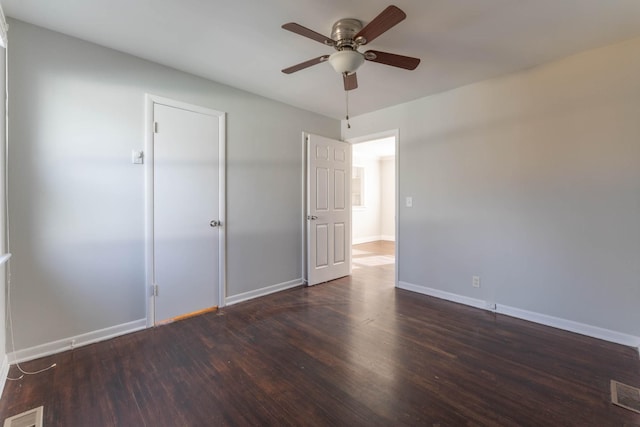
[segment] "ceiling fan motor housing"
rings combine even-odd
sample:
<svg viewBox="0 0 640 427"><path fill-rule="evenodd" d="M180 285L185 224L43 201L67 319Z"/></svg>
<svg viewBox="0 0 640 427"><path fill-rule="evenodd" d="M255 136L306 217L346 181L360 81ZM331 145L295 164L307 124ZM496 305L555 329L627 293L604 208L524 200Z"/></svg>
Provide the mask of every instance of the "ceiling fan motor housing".
<svg viewBox="0 0 640 427"><path fill-rule="evenodd" d="M360 43L356 42L355 38L362 28L363 27L361 21L349 18L347 19L341 19L334 24L332 28L331 38L335 41L335 49L340 50L348 49L351 50L356 50Z"/></svg>

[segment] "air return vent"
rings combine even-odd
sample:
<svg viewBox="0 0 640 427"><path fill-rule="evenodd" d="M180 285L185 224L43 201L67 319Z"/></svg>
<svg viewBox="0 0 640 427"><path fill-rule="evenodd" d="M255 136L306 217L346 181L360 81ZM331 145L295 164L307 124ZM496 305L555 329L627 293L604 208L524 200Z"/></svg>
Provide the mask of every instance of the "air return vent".
<svg viewBox="0 0 640 427"><path fill-rule="evenodd" d="M612 402L617 405L635 412L640 413L640 389L612 380L611 381L611 386Z"/></svg>
<svg viewBox="0 0 640 427"><path fill-rule="evenodd" d="M6 419L3 427L43 427L43 406L39 407L11 417Z"/></svg>

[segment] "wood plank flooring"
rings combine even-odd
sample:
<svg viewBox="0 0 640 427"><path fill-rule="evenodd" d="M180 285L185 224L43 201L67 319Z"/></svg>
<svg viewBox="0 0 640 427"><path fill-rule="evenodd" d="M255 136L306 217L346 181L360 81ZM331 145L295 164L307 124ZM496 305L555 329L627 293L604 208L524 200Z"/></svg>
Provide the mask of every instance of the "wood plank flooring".
<svg viewBox="0 0 640 427"><path fill-rule="evenodd" d="M8 381L0 403L0 423L7 417L44 404L45 426L348 426L640 426L640 415L610 404L609 381L615 379L631 385L640 386L640 363L637 350L393 288L393 263L369 262L367 267L355 268L353 276L310 288L296 288L203 315L26 363L24 367L34 370L56 362L57 368L17 381ZM374 244L357 246L360 264L367 264L365 257L389 256ZM18 376L13 367L9 376Z"/></svg>

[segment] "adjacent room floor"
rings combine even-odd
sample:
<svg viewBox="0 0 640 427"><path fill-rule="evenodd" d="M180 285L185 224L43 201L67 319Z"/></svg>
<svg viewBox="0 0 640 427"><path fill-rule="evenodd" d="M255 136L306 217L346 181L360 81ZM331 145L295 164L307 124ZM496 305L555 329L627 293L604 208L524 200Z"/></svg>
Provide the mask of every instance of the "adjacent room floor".
<svg viewBox="0 0 640 427"><path fill-rule="evenodd" d="M390 287L394 287L395 259L395 242L389 241L376 241L352 246L352 269L356 278L364 278L368 276L373 275L378 277L376 286L382 287L385 283Z"/></svg>
<svg viewBox="0 0 640 427"><path fill-rule="evenodd" d="M219 426L223 425L374 426L424 425L429 426L607 426L640 425L640 416L610 403L609 384L611 379L640 386L640 363L637 350L393 288L393 254L383 242L355 246L353 276L309 288L297 288L228 307L222 310L26 363L23 367L35 370L55 362L58 366L41 374L8 382L0 403L0 419L44 404L44 426ZM15 367L9 376L18 376Z"/></svg>

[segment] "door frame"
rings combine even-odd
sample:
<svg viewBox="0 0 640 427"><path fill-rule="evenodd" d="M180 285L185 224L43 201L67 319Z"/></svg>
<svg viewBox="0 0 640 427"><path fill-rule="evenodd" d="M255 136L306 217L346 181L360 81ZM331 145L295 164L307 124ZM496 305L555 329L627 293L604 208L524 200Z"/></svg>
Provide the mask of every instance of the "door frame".
<svg viewBox="0 0 640 427"><path fill-rule="evenodd" d="M399 287L399 263L400 259L399 254L399 243L400 239L399 226L399 204L400 196L399 191L400 171L399 164L400 154L399 147L400 133L398 128L390 130L347 139L346 142L352 144L364 143L369 141L391 137L395 137L395 199L394 203L395 215L395 261L394 286Z"/></svg>
<svg viewBox="0 0 640 427"><path fill-rule="evenodd" d="M218 272L218 306L222 308L225 304L226 284L226 170L226 113L219 111L147 93L145 97L145 121L144 125L145 133L144 160L145 190L145 284L144 292L146 305L146 319L148 328L155 326L155 299L153 293L153 286L155 281L154 272L154 151L153 143L154 129L154 105L158 104L217 117L219 131L218 138L219 142L218 163L219 172L218 203L219 208L218 219L221 223L218 242L219 249Z"/></svg>

